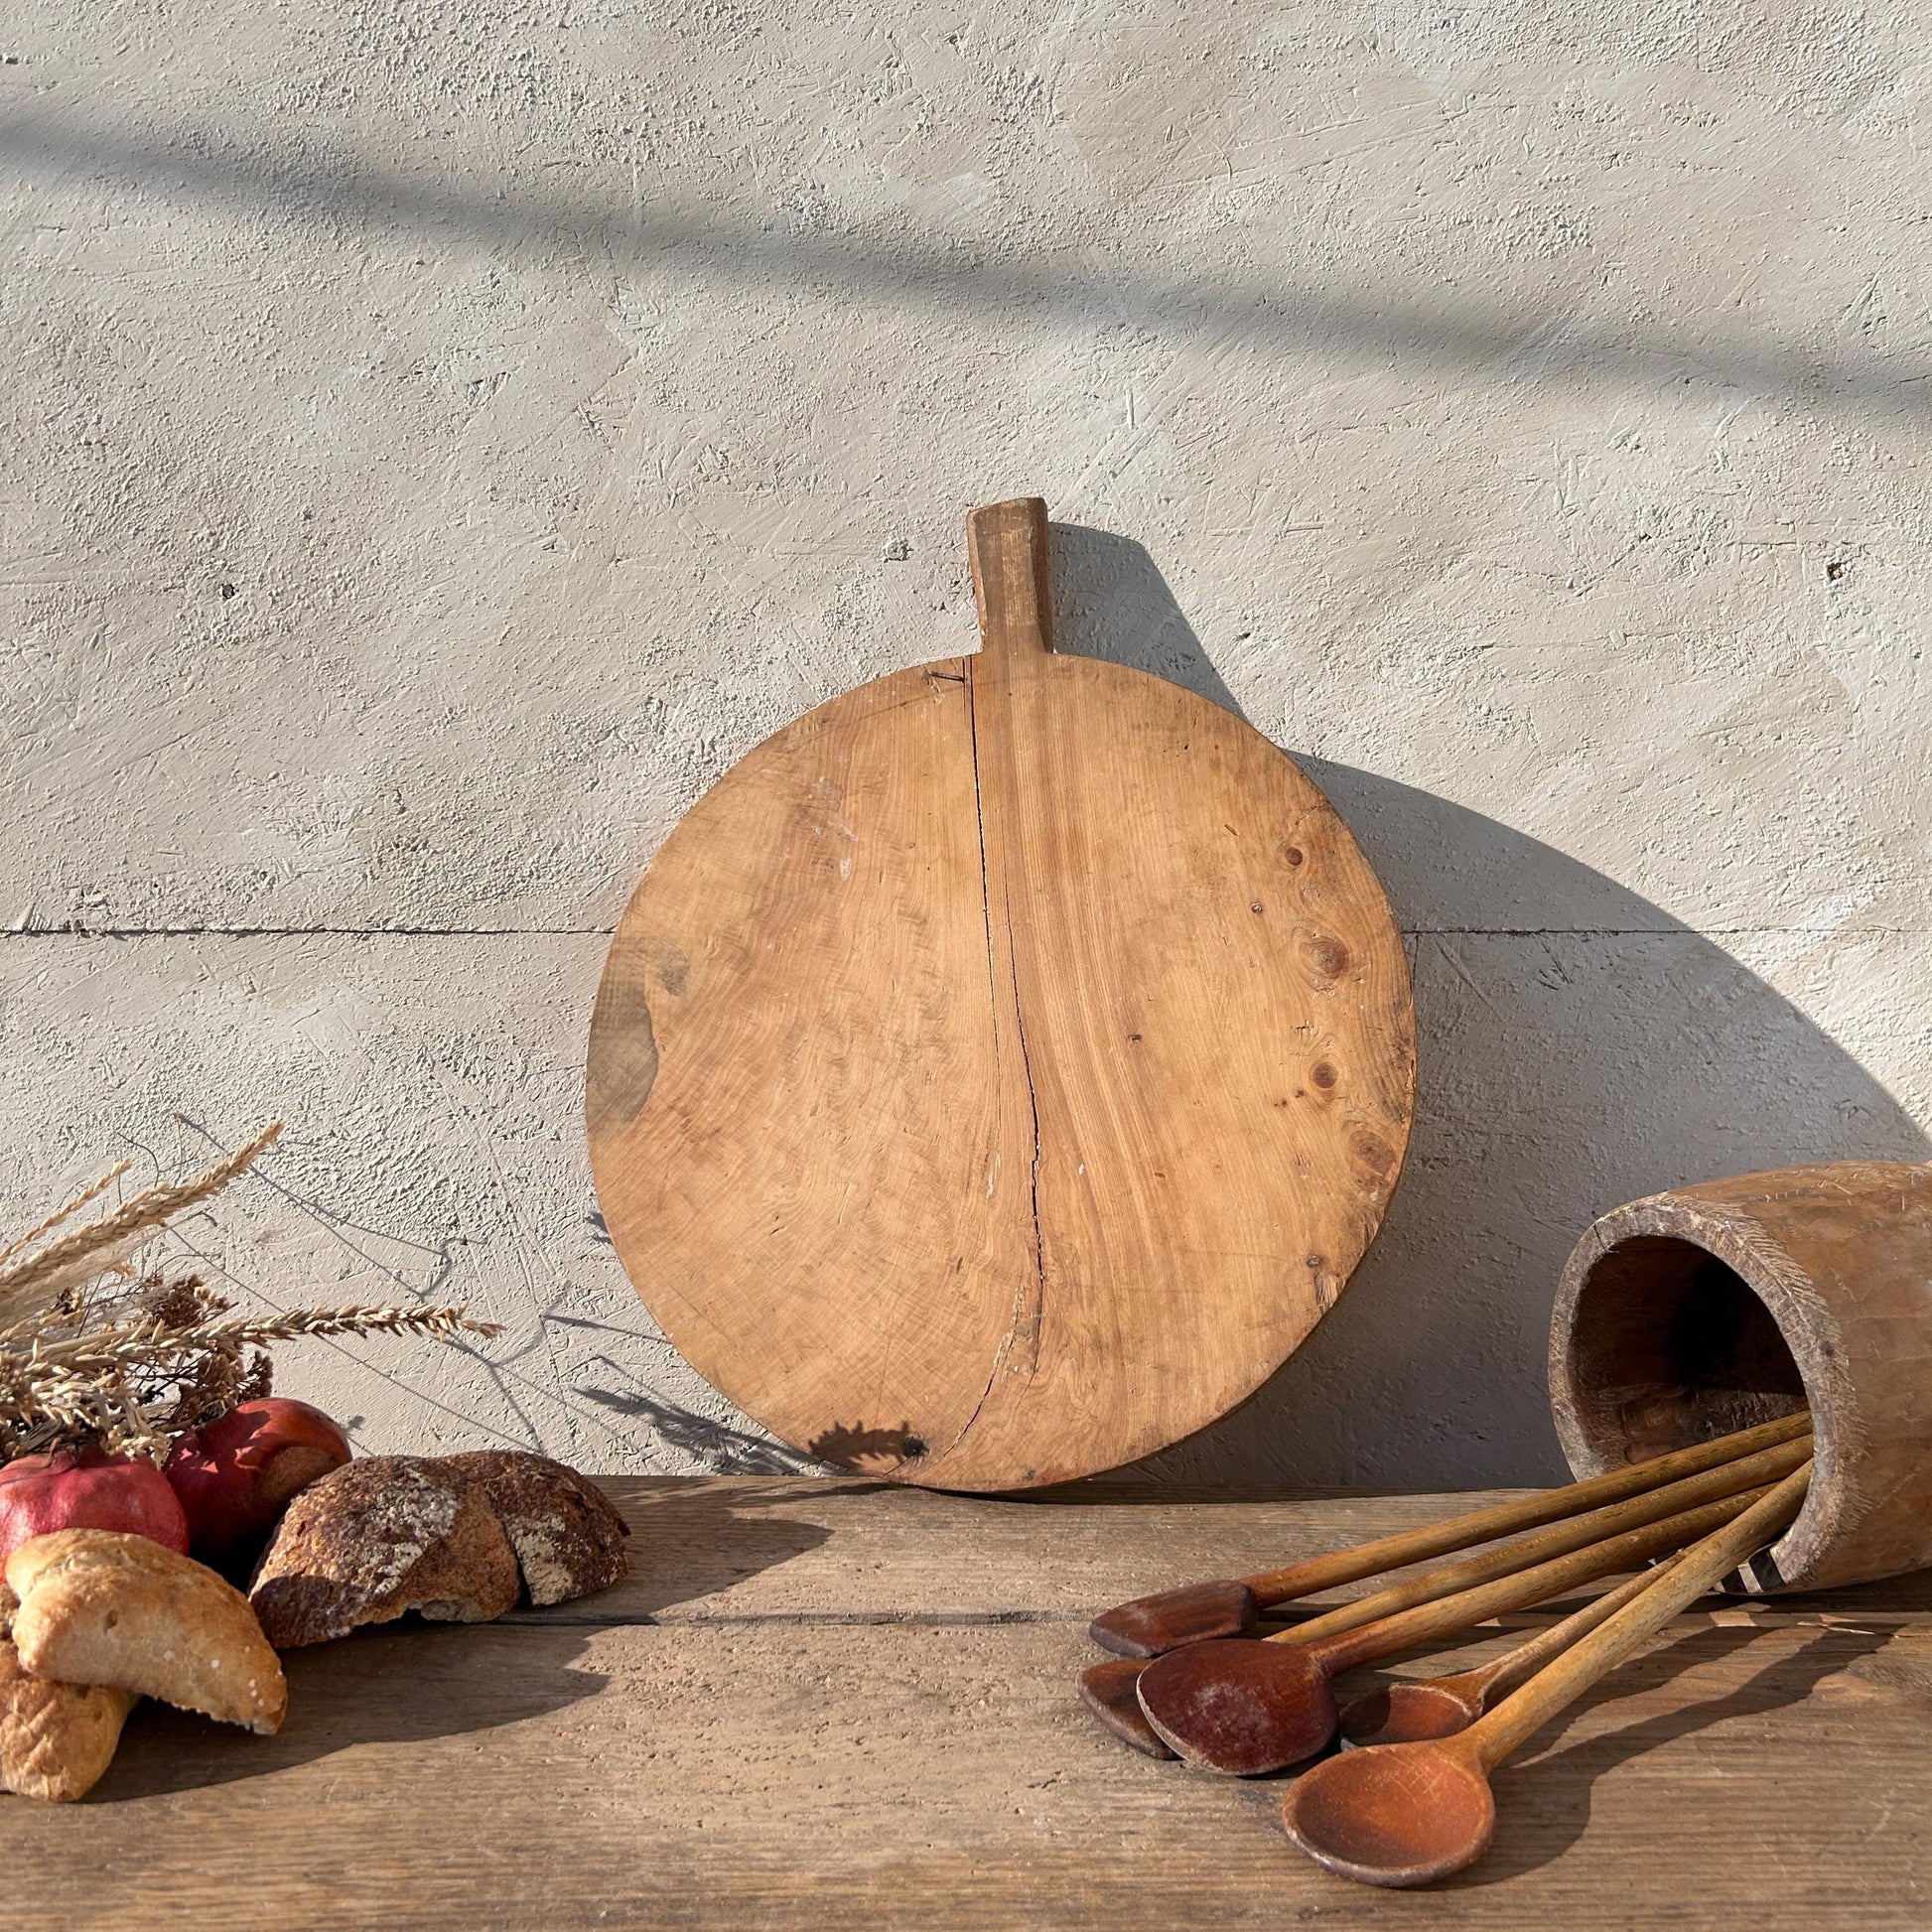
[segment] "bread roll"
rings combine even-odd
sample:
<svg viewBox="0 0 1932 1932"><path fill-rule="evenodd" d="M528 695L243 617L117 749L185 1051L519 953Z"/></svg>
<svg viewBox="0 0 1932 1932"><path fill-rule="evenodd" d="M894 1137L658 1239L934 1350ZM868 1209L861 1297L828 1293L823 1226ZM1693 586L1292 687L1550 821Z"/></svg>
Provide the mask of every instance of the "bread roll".
<svg viewBox="0 0 1932 1932"><path fill-rule="evenodd" d="M24 1670L12 1643L0 1643L0 1786L19 1795L58 1802L77 1801L97 1782L112 1760L125 1718L137 1699L121 1687L73 1685L37 1678Z"/></svg>
<svg viewBox="0 0 1932 1932"><path fill-rule="evenodd" d="M287 1709L283 1673L246 1599L214 1572L143 1536L78 1528L36 1537L16 1547L6 1562L6 1584L19 1599L12 1630L21 1663L33 1676L71 1685L104 1685L151 1697L267 1734L278 1729Z"/></svg>

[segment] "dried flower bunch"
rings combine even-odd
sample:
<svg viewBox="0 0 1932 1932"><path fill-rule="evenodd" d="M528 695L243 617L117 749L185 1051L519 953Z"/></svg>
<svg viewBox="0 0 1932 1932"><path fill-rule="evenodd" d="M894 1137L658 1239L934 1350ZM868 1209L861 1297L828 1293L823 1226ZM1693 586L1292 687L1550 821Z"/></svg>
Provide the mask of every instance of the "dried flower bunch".
<svg viewBox="0 0 1932 1932"><path fill-rule="evenodd" d="M0 1462L36 1450L86 1444L162 1461L175 1438L269 1390L273 1375L267 1345L299 1335L416 1333L447 1338L466 1330L486 1336L501 1332L497 1324L471 1321L463 1306L315 1308L262 1316L242 1314L196 1276L137 1271L134 1255L178 1216L211 1197L246 1171L282 1130L276 1121L241 1148L189 1181L152 1186L88 1221L75 1219L128 1170L123 1161L20 1237L0 1247Z"/></svg>

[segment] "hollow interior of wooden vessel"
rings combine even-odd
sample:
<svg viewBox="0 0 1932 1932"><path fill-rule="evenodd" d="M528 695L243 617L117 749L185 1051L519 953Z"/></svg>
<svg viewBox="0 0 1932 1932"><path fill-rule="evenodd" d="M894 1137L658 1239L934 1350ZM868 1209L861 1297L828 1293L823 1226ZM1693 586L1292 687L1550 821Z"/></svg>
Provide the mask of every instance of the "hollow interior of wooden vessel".
<svg viewBox="0 0 1932 1932"><path fill-rule="evenodd" d="M1592 1268L1580 1294L1570 1347L1578 1420L1595 1450L1610 1462L1639 1460L1803 1410L1808 1398L1799 1368L1767 1307L1737 1272L1691 1240L1638 1235L1610 1248Z"/></svg>

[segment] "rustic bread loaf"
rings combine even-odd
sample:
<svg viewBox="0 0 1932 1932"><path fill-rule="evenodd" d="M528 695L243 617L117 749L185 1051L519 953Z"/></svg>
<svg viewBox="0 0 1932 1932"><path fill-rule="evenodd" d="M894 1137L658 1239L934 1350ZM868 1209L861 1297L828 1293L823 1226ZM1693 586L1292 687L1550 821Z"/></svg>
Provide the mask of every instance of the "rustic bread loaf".
<svg viewBox="0 0 1932 1932"><path fill-rule="evenodd" d="M512 1449L488 1449L453 1454L440 1460L479 1487L510 1539L531 1604L549 1606L614 1586L627 1575L628 1567L623 1546L629 1527L599 1488L565 1464L542 1455Z"/></svg>
<svg viewBox="0 0 1932 1932"><path fill-rule="evenodd" d="M20 1600L13 1621L13 1640L24 1668L37 1677L71 1685L105 1685L148 1696L267 1734L277 1730L286 1712L286 1688L281 1669L245 1597L212 1571L143 1536L79 1528L36 1537L16 1547L6 1560L6 1583Z"/></svg>
<svg viewBox="0 0 1932 1932"><path fill-rule="evenodd" d="M81 1686L41 1679L23 1670L14 1645L0 1642L0 1787L22 1796L58 1802L71 1802L85 1795L111 1763L125 1718L137 1700L133 1693L114 1686Z"/></svg>
<svg viewBox="0 0 1932 1932"><path fill-rule="evenodd" d="M435 1457L375 1456L354 1460L324 1476L293 1499L256 1569L249 1597L270 1641L281 1650L341 1637L359 1625L392 1620L410 1609L435 1620L486 1621L515 1605L519 1591L518 1566L508 1538L479 1487Z"/></svg>

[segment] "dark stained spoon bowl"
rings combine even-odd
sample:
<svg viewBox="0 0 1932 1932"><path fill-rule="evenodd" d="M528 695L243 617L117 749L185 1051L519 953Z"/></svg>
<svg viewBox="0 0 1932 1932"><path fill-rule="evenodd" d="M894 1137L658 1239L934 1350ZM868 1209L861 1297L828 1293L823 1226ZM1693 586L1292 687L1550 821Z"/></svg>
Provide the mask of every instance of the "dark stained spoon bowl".
<svg viewBox="0 0 1932 1932"><path fill-rule="evenodd" d="M1110 1733L1137 1751L1157 1759L1171 1761L1177 1755L1153 1729L1138 1701L1135 1687L1144 1667L1138 1659L1120 1658L1089 1667L1079 1678L1079 1694L1084 1704Z"/></svg>
<svg viewBox="0 0 1932 1932"><path fill-rule="evenodd" d="M1140 1670L1136 1687L1141 1708L1153 1732L1177 1755L1194 1767L1237 1776L1259 1775L1296 1763L1323 1749L1334 1733L1338 1717L1327 1659L1321 1650L1264 1639L1226 1638L1193 1644L1156 1659Z"/></svg>
<svg viewBox="0 0 1932 1932"><path fill-rule="evenodd" d="M1441 1739L1458 1733L1483 1714L1483 1700L1459 1694L1438 1681L1395 1683L1357 1699L1341 1713L1340 1727L1343 1748L1360 1748L1379 1744Z"/></svg>

